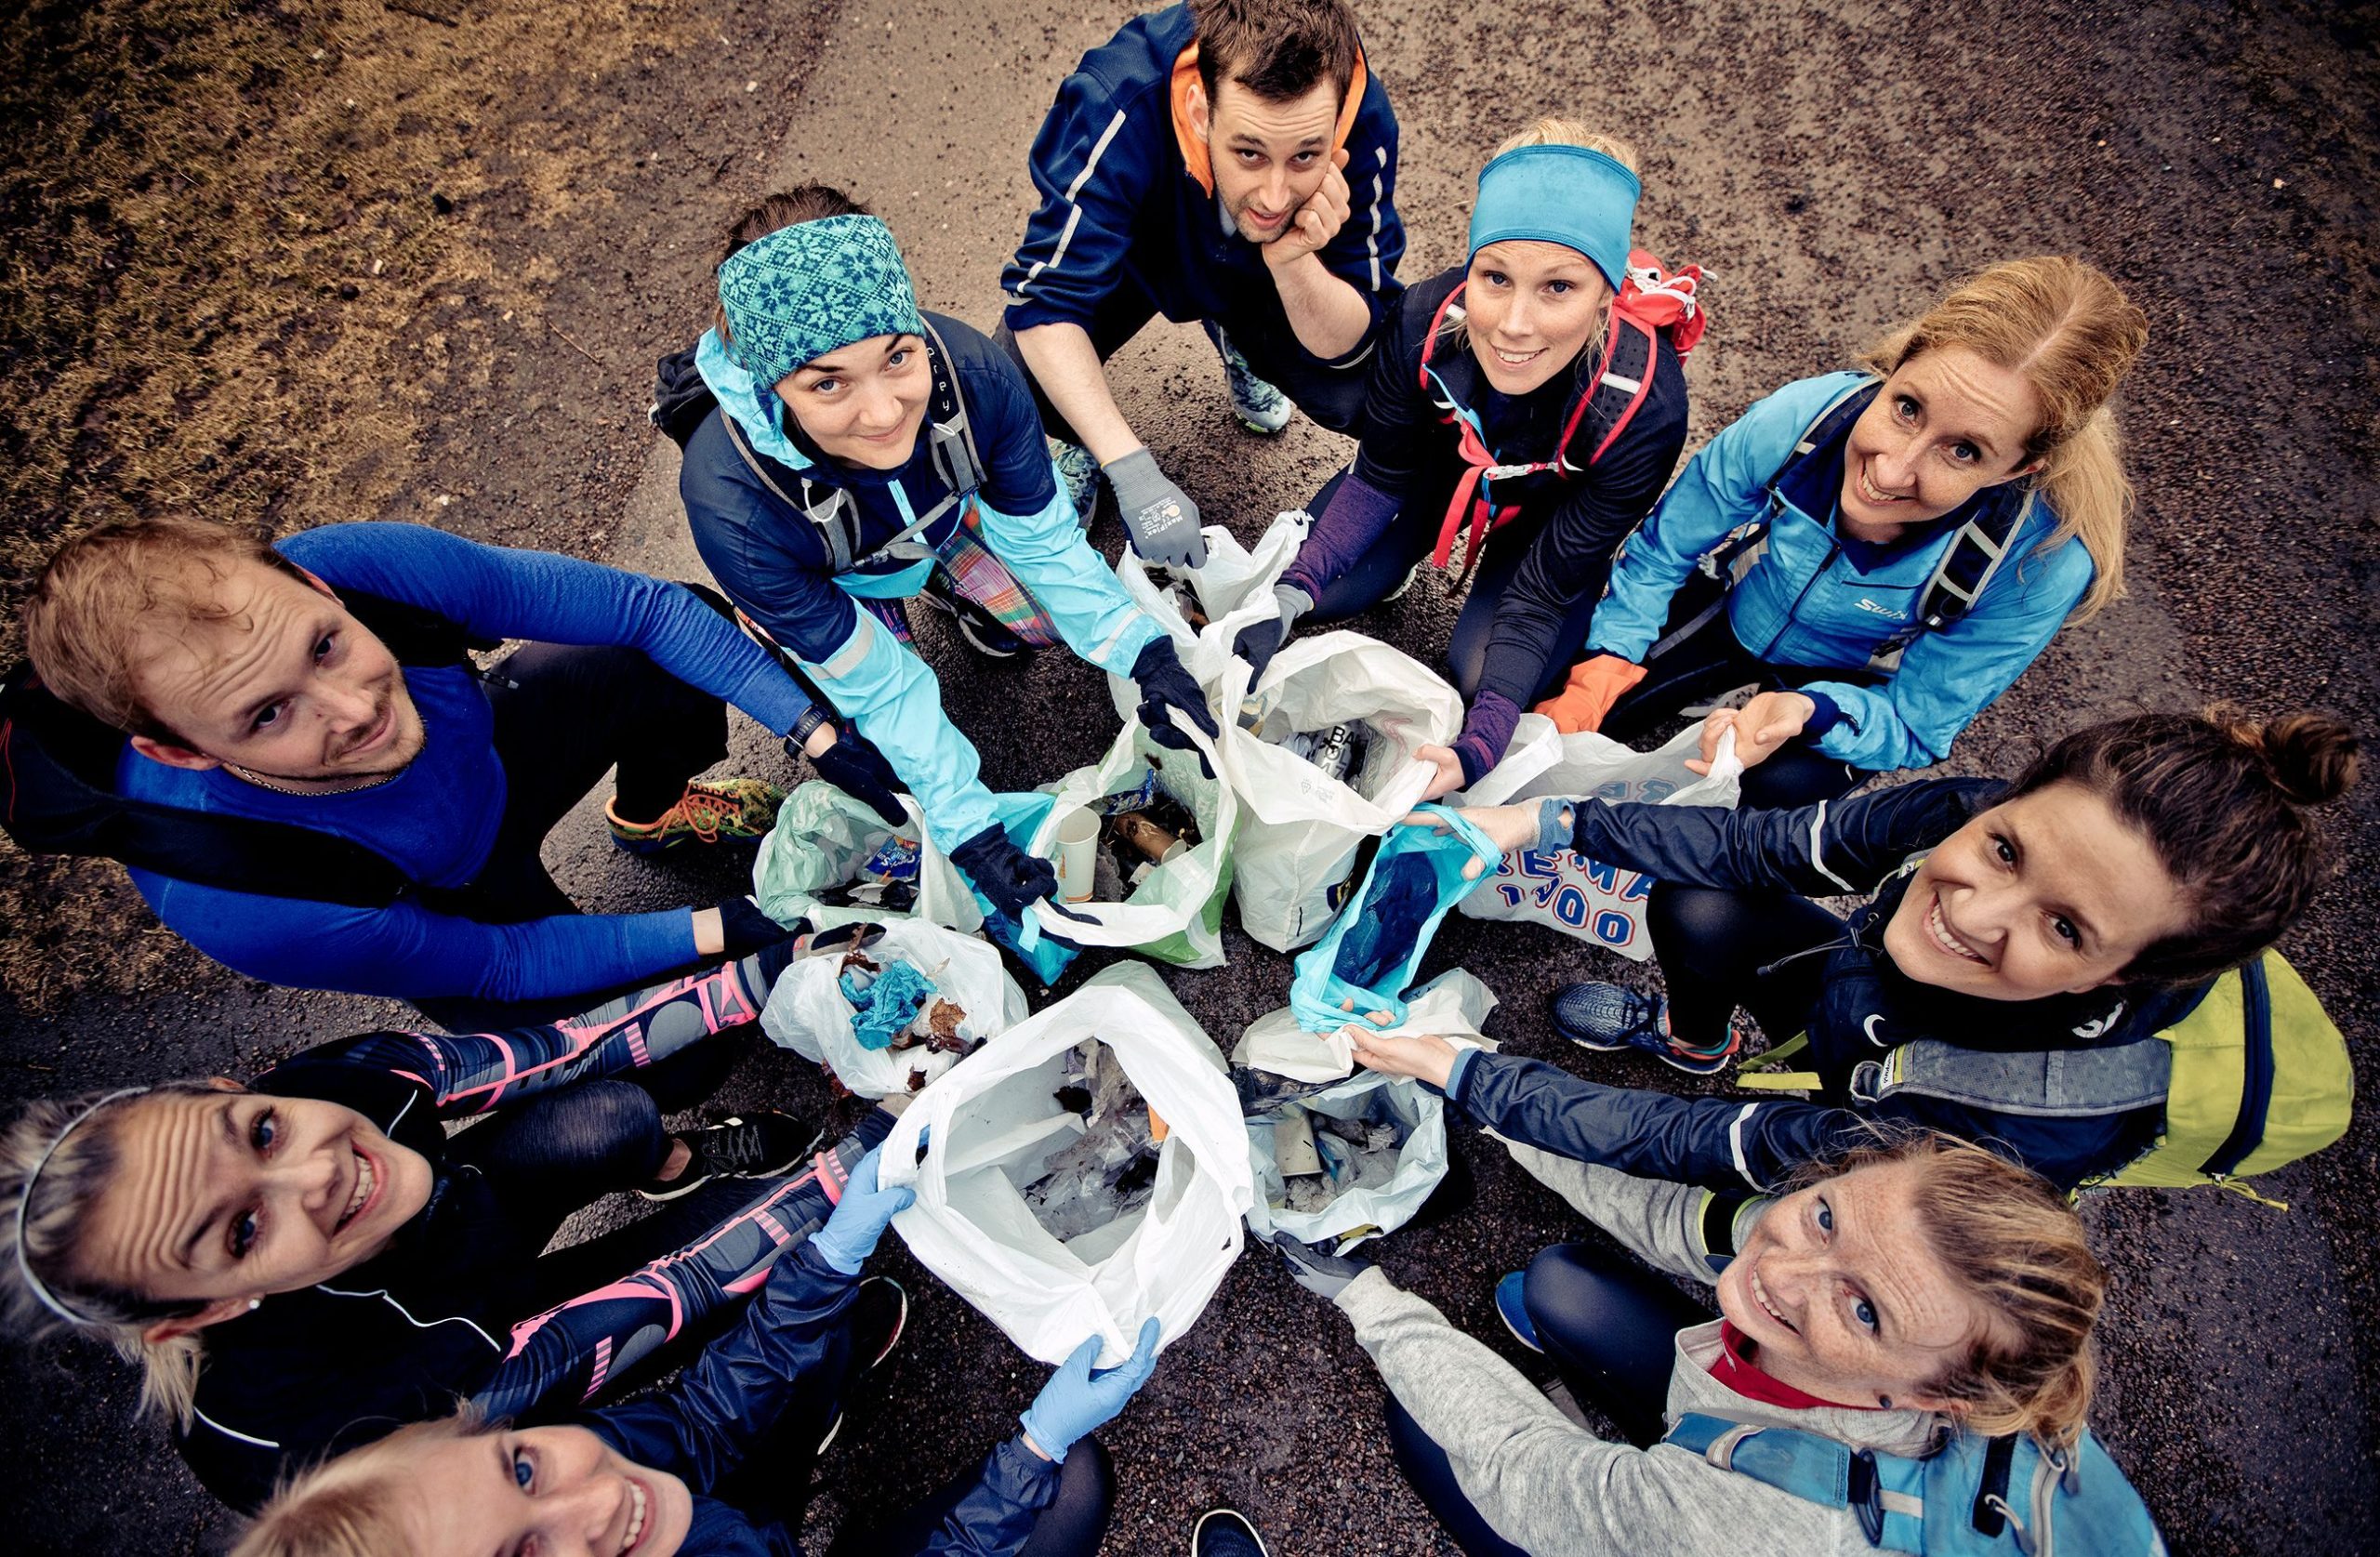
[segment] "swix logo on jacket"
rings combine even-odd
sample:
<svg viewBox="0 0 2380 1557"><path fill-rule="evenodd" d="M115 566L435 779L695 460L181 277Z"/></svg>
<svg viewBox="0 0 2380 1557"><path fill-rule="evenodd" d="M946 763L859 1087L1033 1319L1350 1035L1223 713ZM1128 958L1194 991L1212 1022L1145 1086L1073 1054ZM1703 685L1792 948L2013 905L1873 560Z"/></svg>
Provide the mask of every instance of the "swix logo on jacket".
<svg viewBox="0 0 2380 1557"><path fill-rule="evenodd" d="M1191 140L1176 108L1195 74L1194 27L1187 7L1177 5L1128 21L1109 42L1087 53L1062 86L1030 149L1029 171L1042 200L1001 280L1012 330L1063 321L1085 325L1120 285L1134 288L1176 323L1223 318L1254 309L1279 314L1278 294L1257 245L1226 231L1213 191L1205 146ZM1385 90L1360 60L1338 125L1338 141L1348 152L1349 218L1319 257L1367 299L1376 326L1402 290L1393 274L1404 250L1404 233L1393 204L1398 130ZM1348 362L1370 350L1373 329L1368 329Z"/></svg>

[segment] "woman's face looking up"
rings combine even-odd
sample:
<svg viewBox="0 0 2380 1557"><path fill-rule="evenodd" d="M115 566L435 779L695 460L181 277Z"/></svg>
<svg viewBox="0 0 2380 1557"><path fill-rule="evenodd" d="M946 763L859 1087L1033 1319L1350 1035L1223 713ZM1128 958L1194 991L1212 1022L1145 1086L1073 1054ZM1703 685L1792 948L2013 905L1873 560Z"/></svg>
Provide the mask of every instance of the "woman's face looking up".
<svg viewBox="0 0 2380 1557"><path fill-rule="evenodd" d="M1486 245L1472 258L1464 291L1465 323L1473 353L1491 387L1506 395L1523 395L1543 385L1572 363L1596 333L1612 299L1612 290L1596 267L1579 251L1559 244L1531 240L1509 240Z"/></svg>
<svg viewBox="0 0 2380 1557"><path fill-rule="evenodd" d="M626 1459L586 1428L553 1426L430 1441L385 1452L405 1454L411 1553L496 1557L670 1557L682 1545L691 1525L692 1499L681 1478Z"/></svg>
<svg viewBox="0 0 2380 1557"><path fill-rule="evenodd" d="M1840 504L1844 532L1871 544L1890 542L1909 526L1927 523L1952 511L1977 492L2037 469L2026 452L2028 442L2042 425L2042 406L2032 387L2019 373L1995 365L1966 348L1942 347L1919 354L1892 373L1855 424L1847 440Z"/></svg>
<svg viewBox="0 0 2380 1557"><path fill-rule="evenodd" d="M871 469L899 469L913 456L931 395L932 381L924 342L915 335L875 336L838 349L802 366L776 385L775 391L807 434L829 458Z"/></svg>

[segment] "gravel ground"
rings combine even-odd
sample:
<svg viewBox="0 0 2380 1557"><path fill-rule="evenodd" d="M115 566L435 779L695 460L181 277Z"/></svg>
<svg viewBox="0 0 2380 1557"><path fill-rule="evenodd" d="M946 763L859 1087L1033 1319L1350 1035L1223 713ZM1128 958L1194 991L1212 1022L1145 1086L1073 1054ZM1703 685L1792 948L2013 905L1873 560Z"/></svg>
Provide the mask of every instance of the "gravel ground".
<svg viewBox="0 0 2380 1557"><path fill-rule="evenodd" d="M1570 112L1635 138L1646 155L1640 243L1709 270L1715 327L1689 365L1699 441L1778 383L1828 368L1963 270L2004 255L2070 249L2109 268L2148 310L2155 334L2124 405L2142 503L2129 601L2064 638L1959 746L1952 771L2004 772L2073 723L2138 704L2322 705L2380 730L2373 666L2373 184L2375 9L2368 5L1655 5L1373 3L1364 7L1368 45L1403 120L1409 279L1454 260L1479 154L1534 112ZM504 6L467 6L455 28L357 5L321 88L375 100L388 73L484 72L471 192L452 214L474 263L407 275L385 382L419 407L419 430L358 501L299 480L309 518L410 517L687 576L696 567L674 498L674 455L641 429L646 364L694 327L709 234L743 200L797 178L829 178L870 201L902 235L927 303L989 324L999 267L1031 203L1022 153L1058 76L1123 18L1125 7L857 0L803 10L703 0L678 12L598 10L640 41L571 74L487 42ZM2368 1111L2344 1144L2276 1179L2287 1215L2216 1193L2108 1195L2088 1209L2117 1277L2097 1424L2182 1553L2328 1552L2373 1548L2374 1364L2347 1336L2373 1324L2375 1134ZM1297 1290L1262 1253L1242 1260L1107 1441L1122 1477L1111 1551L1175 1550L1197 1511L1228 1500L1256 1518L1281 1552L1449 1550L1387 1458L1374 1376L1336 1313ZM207 965L153 927L110 872L73 872L17 906L16 937L53 921L123 927L50 938L0 1014L0 1085L17 1096L210 1069L242 1075L291 1048L391 1019L381 1002L268 990ZM7 1525L33 1550L184 1551L218 1545L228 1523L187 1481L155 1427L131 1423L132 1379L95 1347L0 1350ZM888 1249L919 1306L887 1387L824 1466L813 1533L915 1496L1007 1433L1042 1376L972 1311ZM1302 503L1346 446L1302 423L1268 442L1230 425L1214 361L1195 330L1156 330L1116 365L1124 408L1207 513L1251 540L1276 510ZM927 622L920 638L996 787L1031 787L1096 756L1115 724L1095 672L1062 655L985 666ZM1455 1143L1478 1182L1468 1214L1382 1248L1390 1273L1517 1362L1488 1306L1494 1278L1580 1227L1560 1205L1465 1133ZM2368 1058L2373 968L2375 785L2334 816L2350 867L2288 949ZM1509 1049L1566 1062L1541 1016L1550 991L1576 977L1644 976L1576 944L1452 921L1428 968L1469 967L1504 999L1489 1028ZM549 850L582 903L620 910L710 896L734 882L733 862L654 864L610 852L583 809ZM1230 969L1167 979L1220 1045L1286 996L1289 965L1225 925ZM719 1102L833 1112L813 1072L775 1052L755 1052ZM1443 645L1452 605L1434 578L1358 626L1426 658ZM549 330L503 329L505 287L532 287ZM1651 1086L1681 1079L1646 1060L1593 1061L1591 1075ZM746 725L737 755L747 769L785 768ZM137 956L142 976L110 983L105 968Z"/></svg>

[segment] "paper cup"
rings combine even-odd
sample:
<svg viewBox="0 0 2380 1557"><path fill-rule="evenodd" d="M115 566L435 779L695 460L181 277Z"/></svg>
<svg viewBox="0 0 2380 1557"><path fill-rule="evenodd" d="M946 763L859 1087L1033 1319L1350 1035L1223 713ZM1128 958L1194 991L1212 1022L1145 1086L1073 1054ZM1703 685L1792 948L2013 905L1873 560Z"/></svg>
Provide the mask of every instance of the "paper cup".
<svg viewBox="0 0 2380 1557"><path fill-rule="evenodd" d="M1057 831L1055 866L1061 897L1067 904L1088 902L1092 896L1096 856L1101 828L1099 814L1088 808L1077 808L1063 819Z"/></svg>

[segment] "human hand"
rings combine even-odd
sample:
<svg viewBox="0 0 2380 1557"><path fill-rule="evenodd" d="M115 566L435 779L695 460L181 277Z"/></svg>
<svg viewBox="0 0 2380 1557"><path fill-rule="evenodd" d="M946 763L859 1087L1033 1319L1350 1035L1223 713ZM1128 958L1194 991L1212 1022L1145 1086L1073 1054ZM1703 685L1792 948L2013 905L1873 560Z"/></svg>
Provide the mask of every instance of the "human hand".
<svg viewBox="0 0 2380 1557"><path fill-rule="evenodd" d="M1096 1373L1091 1366L1104 1343L1097 1335L1087 1338L1055 1371L1020 1419L1029 1447L1046 1458L1062 1463L1070 1445L1117 1416L1155 1369L1160 1322L1153 1316L1144 1322L1134 1352L1123 1364Z"/></svg>
<svg viewBox="0 0 2380 1557"><path fill-rule="evenodd" d="M1273 589L1276 616L1244 627L1235 638L1232 651L1250 666L1250 686L1261 680L1269 662L1290 635L1297 618L1312 609L1315 601L1305 591L1292 585L1279 584Z"/></svg>
<svg viewBox="0 0 2380 1557"><path fill-rule="evenodd" d="M1178 708L1187 721L1212 741L1220 739L1220 731L1203 691L1182 665L1170 638L1158 636L1142 649L1130 674L1144 695L1136 715L1156 744L1174 750L1193 752L1208 780L1216 777L1211 764L1168 712Z"/></svg>
<svg viewBox="0 0 2380 1557"><path fill-rule="evenodd" d="M1699 757L1684 763L1689 772L1707 776L1717 757L1722 737L1730 729L1736 732L1736 756L1746 769L1756 766L1777 751L1786 741L1800 733L1816 712L1816 702L1801 692L1762 692L1739 709L1715 709L1705 721L1699 740Z"/></svg>
<svg viewBox="0 0 2380 1557"><path fill-rule="evenodd" d="M1646 672L1645 667L1610 653L1597 653L1571 666L1564 691L1537 705L1534 711L1551 719L1563 734L1596 732L1619 698L1643 680Z"/></svg>
<svg viewBox="0 0 2380 1557"><path fill-rule="evenodd" d="M1443 1091L1447 1089L1459 1050L1448 1039L1435 1035L1395 1036L1368 1033L1355 1026L1341 1029L1351 1040L1355 1060L1365 1068L1386 1075L1416 1078Z"/></svg>
<svg viewBox="0 0 2380 1557"><path fill-rule="evenodd" d="M1352 205L1351 191L1343 171L1349 161L1349 152L1343 148L1333 152L1322 184L1297 210L1279 236L1259 246L1267 264L1276 269L1317 252L1335 238L1349 217Z"/></svg>
<svg viewBox="0 0 2380 1557"><path fill-rule="evenodd" d="M853 730L839 731L832 724L821 726L801 748L821 778L868 805L889 824L898 826L907 822L906 813L896 797L906 786L879 749Z"/></svg>
<svg viewBox="0 0 2380 1557"><path fill-rule="evenodd" d="M996 823L951 851L950 857L978 891L1005 914L1021 918L1025 909L1036 902L1054 896L1058 883L1051 862L1025 853Z"/></svg>
<svg viewBox="0 0 2380 1557"><path fill-rule="evenodd" d="M894 1216L915 1203L915 1191L906 1185L882 1189L879 1184L881 1145L867 1152L855 1167L826 1224L811 1238L813 1247L828 1265L846 1275L857 1275Z"/></svg>
<svg viewBox="0 0 2380 1557"><path fill-rule="evenodd" d="M1501 806L1461 808L1462 818L1482 832L1505 854L1527 849L1551 852L1570 849L1575 802L1557 797ZM1415 811L1402 819L1402 825L1426 825L1440 833L1452 830L1444 817ZM1481 861L1467 862L1463 873L1465 879L1475 879L1486 867Z"/></svg>
<svg viewBox="0 0 2380 1557"><path fill-rule="evenodd" d="M1316 1247L1300 1241L1285 1232L1276 1231L1269 1240L1280 1249L1292 1279L1310 1292L1333 1301L1351 1282L1373 1266L1369 1260L1329 1254Z"/></svg>
<svg viewBox="0 0 2380 1557"><path fill-rule="evenodd" d="M1147 562L1181 569L1198 569L1207 561L1198 508L1161 471L1146 447L1138 447L1102 467L1114 492L1134 551Z"/></svg>
<svg viewBox="0 0 2380 1557"><path fill-rule="evenodd" d="M1416 754L1418 759L1434 767L1436 772L1421 798L1425 802L1436 799L1466 786L1460 756L1449 746L1430 745L1421 746Z"/></svg>

